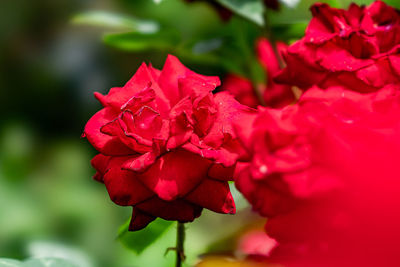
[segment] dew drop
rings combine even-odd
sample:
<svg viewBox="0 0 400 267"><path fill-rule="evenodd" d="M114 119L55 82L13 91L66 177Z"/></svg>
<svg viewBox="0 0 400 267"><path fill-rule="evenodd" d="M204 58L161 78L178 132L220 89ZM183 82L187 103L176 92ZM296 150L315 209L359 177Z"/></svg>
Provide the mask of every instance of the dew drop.
<svg viewBox="0 0 400 267"><path fill-rule="evenodd" d="M263 174L266 174L268 171L268 167L265 165L263 165L259 167L259 172Z"/></svg>

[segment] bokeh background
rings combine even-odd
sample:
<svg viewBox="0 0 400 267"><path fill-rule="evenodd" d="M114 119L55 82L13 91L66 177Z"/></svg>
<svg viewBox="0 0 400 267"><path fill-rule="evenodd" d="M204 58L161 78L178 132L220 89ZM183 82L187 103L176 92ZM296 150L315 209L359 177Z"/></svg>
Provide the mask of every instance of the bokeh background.
<svg viewBox="0 0 400 267"><path fill-rule="evenodd" d="M175 246L175 225L160 221L153 223L145 233L126 234L123 225L130 216L131 209L117 206L110 201L104 186L91 179L94 172L89 162L96 153L86 140L80 137L86 122L100 107L93 97L95 91L106 93L111 87L123 85L134 73L142 61L150 62L160 69L168 53L176 54L185 65L202 74L219 75L222 79L228 73L236 73L257 81L265 81L265 75L255 58L254 43L257 37L264 36L290 43L302 36L310 16L308 9L313 1L283 1L280 11L266 10L265 18L259 11L246 10L241 16L233 16L227 21L222 20L212 6L204 2L187 3L181 0L2 0L0 4L0 257L22 260L32 257L61 257L80 267L161 266L171 266L175 253L164 254L167 247ZM237 239L248 229L262 228L263 221L253 214L238 193L234 192L238 207L238 216L220 215L205 212L200 219L188 225L186 247L189 266L198 261L197 255L214 254L237 255ZM351 1L343 0L322 1L344 8ZM266 27L260 26L260 19L266 18ZM396 0L386 2L399 6ZM373 1L354 1L360 4Z"/></svg>

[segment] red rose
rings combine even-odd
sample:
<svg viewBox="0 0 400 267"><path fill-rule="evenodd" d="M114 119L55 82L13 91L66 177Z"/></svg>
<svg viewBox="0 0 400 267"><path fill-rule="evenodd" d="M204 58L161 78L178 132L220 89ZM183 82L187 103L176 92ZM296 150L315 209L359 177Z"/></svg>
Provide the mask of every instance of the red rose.
<svg viewBox="0 0 400 267"><path fill-rule="evenodd" d="M266 106L275 107L282 107L294 101L294 96L290 86L286 85L277 84L273 81L272 77L281 70L280 63L280 54L285 51L287 46L283 43L279 42L276 45L279 53L277 53L270 42L264 38L260 38L256 44L256 50L259 61L265 70L267 79L267 86L260 84L258 90L262 91L262 96ZM254 91L252 83L248 79L232 74L231 74L226 77L222 86L222 90L228 91L235 96L236 100L245 105L252 107L256 107L261 104Z"/></svg>
<svg viewBox="0 0 400 267"><path fill-rule="evenodd" d="M274 82L273 78L281 69L280 62L282 62L281 56L287 49L287 45L282 42L276 42L276 52L271 43L265 38L260 38L257 43L256 49L259 60L262 65L266 71L267 81L267 85L264 91L263 96L265 102L267 106L274 107L282 107L289 104L293 102L295 98L290 86L278 84Z"/></svg>
<svg viewBox="0 0 400 267"><path fill-rule="evenodd" d="M228 74L223 81L221 88L222 91L226 91L232 94L235 98L239 102L244 105L254 108L261 104L258 99L253 89L253 86L251 81L243 77L233 74ZM260 89L264 91L264 85L260 85Z"/></svg>
<svg viewBox="0 0 400 267"><path fill-rule="evenodd" d="M235 206L227 181L231 179L235 164L238 158L239 146L232 128L231 123L247 113L249 109L241 105L225 92L213 95L212 91L220 84L218 77L210 77L197 74L183 66L175 57L169 56L162 71L143 64L125 86L112 88L106 96L96 93L94 94L104 107L89 120L84 131L88 140L100 153L91 162L97 170L96 179L104 183L112 200L118 205L134 207L130 230L140 230L157 217L169 220L177 220L183 222L191 221L199 216L203 207L221 213L235 213Z"/></svg>
<svg viewBox="0 0 400 267"><path fill-rule="evenodd" d="M306 89L313 85L317 85L321 88L338 85L342 85L359 92L372 92L387 84L400 82L400 15L398 11L381 1L376 1L368 7L351 4L348 10L331 8L326 4L316 4L311 7L313 17L305 33L305 37L295 43L289 47L285 56L287 67L276 77L276 81Z"/></svg>
<svg viewBox="0 0 400 267"><path fill-rule="evenodd" d="M260 108L259 113L245 125L238 125L237 130L241 140L252 156L250 162L240 164L235 179L238 188L261 215L268 216L266 227L267 233L278 242L278 246L272 251L270 260L288 266L396 266L398 262L400 226L400 166L399 162L400 146L400 98L398 86L388 86L375 93L362 94L334 86L325 90L314 87L308 90L301 98L298 104L279 110Z"/></svg>

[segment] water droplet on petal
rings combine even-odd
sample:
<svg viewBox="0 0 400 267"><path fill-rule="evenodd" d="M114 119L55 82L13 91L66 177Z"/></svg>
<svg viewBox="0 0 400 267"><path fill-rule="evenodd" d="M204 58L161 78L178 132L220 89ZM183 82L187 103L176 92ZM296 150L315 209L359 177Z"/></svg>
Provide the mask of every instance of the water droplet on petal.
<svg viewBox="0 0 400 267"><path fill-rule="evenodd" d="M268 171L268 167L265 165L263 165L259 167L259 172L263 174L266 174Z"/></svg>
<svg viewBox="0 0 400 267"><path fill-rule="evenodd" d="M353 124L354 122L354 120L352 119L343 119L343 122L347 124Z"/></svg>

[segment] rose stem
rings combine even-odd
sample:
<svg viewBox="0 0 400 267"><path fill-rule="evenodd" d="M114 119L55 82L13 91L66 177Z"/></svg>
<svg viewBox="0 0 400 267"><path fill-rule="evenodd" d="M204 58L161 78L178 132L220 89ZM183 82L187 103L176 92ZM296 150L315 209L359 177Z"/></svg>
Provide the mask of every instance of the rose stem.
<svg viewBox="0 0 400 267"><path fill-rule="evenodd" d="M185 257L184 252L184 246L185 232L185 228L184 223L182 223L178 221L177 224L177 230L176 249L176 267L181 267L182 265L182 261L183 261Z"/></svg>

